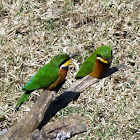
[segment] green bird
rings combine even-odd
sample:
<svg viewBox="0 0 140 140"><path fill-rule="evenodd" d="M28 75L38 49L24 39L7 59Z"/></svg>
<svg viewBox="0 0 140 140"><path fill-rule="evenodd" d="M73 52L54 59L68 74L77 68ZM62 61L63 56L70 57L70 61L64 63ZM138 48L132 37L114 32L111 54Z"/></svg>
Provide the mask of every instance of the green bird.
<svg viewBox="0 0 140 140"><path fill-rule="evenodd" d="M102 78L102 77L106 71L110 66L112 61L113 56L112 55L112 51L110 47L105 45L98 47L97 49L94 53L87 58L84 62L76 75L76 79L79 79L85 77L87 75L93 76L95 78Z"/></svg>
<svg viewBox="0 0 140 140"><path fill-rule="evenodd" d="M65 81L65 77L67 76L68 68L69 65L71 61L71 57L72 58L77 55L58 54L60 55L58 55L53 57L50 62L42 67L27 83L23 88L23 92L24 90L25 92L21 98L18 102L15 108L15 110L18 110L21 105L26 101L30 94L32 92L37 89L45 89L58 91Z"/></svg>

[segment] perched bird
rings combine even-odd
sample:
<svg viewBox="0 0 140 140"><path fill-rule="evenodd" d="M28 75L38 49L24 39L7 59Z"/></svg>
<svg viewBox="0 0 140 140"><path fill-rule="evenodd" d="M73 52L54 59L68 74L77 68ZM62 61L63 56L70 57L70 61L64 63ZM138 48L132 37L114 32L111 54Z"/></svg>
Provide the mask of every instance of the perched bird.
<svg viewBox="0 0 140 140"><path fill-rule="evenodd" d="M93 76L95 78L102 78L102 77L106 71L110 66L112 61L113 56L112 55L112 51L110 47L105 45L101 46L98 48L97 49L94 53L87 58L84 62L76 75L77 80L78 79L82 78L87 75Z"/></svg>
<svg viewBox="0 0 140 140"><path fill-rule="evenodd" d="M15 108L15 110L18 110L21 105L26 101L30 94L32 92L37 89L45 89L58 91L65 81L65 78L67 75L69 63L71 62L71 58L72 58L77 55L74 55L60 54L52 58L50 62L42 67L27 83L23 88L23 92L24 90L25 92L21 98L18 102Z"/></svg>

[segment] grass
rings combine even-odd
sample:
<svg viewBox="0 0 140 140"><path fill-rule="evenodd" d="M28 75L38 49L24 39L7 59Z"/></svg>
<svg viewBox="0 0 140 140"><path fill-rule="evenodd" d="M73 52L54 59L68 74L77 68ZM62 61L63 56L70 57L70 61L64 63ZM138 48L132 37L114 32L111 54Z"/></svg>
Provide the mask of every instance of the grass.
<svg viewBox="0 0 140 140"><path fill-rule="evenodd" d="M139 18L140 4L138 0L117 1L101 0L69 1L71 0L58 1L32 0L28 1L16 0L4 0L0 2L0 53L1 51L0 63L0 129L11 127L27 113L35 102L37 94L41 92L40 90L33 93L30 98L21 108L18 112L14 113L14 108L17 102L23 93L21 90L23 86L38 69L48 62L49 62L52 57L60 53L67 53L71 54L77 52L81 55L76 59L70 67L66 82L60 92L60 93L69 87L70 84L75 81L74 77L84 59L88 56L99 46L103 44L110 45L113 51L114 57L112 65L116 65L123 64L127 65L127 69L116 73L96 85L92 86L83 93L81 95L78 100L69 104L64 110L65 117L75 114L82 114L88 129L87 133L81 134L74 137L71 139L115 139L119 140L124 139L140 139L140 69L140 53L139 49L140 41L140 26ZM61 111L51 120L51 122L61 117Z"/></svg>

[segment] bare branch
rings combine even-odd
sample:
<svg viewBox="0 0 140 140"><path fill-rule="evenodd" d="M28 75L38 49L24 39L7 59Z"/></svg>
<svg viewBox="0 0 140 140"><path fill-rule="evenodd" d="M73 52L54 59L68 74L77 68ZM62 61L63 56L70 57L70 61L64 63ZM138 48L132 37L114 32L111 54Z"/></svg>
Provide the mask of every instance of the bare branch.
<svg viewBox="0 0 140 140"><path fill-rule="evenodd" d="M75 135L81 133L86 132L87 130L87 129L83 121L81 116L77 115L75 116L71 116L71 117L60 120L58 120L55 122L45 125L41 130L42 131L39 131L35 130L32 134L32 139L35 140L42 140L43 138L45 139L49 139L49 140L58 138L60 139L64 138L62 139L70 138Z"/></svg>
<svg viewBox="0 0 140 140"><path fill-rule="evenodd" d="M13 139L15 140L23 137L29 133L30 133L35 130L42 120L44 116L45 112L49 106L50 102L53 100L54 96L54 92L48 91L44 90L46 91L43 91L39 98L37 100L30 112L21 120L6 133L1 139L4 140L9 139Z"/></svg>

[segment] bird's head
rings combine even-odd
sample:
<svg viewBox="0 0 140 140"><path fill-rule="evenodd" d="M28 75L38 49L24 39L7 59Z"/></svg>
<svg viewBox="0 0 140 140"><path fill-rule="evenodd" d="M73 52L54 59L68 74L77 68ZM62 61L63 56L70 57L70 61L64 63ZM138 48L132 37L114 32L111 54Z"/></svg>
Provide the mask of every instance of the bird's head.
<svg viewBox="0 0 140 140"><path fill-rule="evenodd" d="M100 46L96 51L97 56L97 60L98 60L102 63L104 64L111 65L112 59L113 59L112 52L111 48L109 46L103 45L104 46Z"/></svg>
<svg viewBox="0 0 140 140"><path fill-rule="evenodd" d="M76 57L74 56L78 56L76 54L70 55L64 54L60 54L56 56L51 60L53 63L53 64L59 66L59 68L63 68L68 69L68 67L71 61L71 58Z"/></svg>

